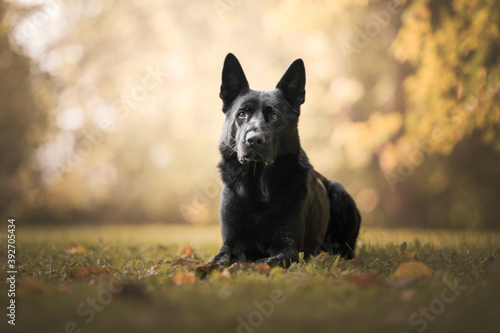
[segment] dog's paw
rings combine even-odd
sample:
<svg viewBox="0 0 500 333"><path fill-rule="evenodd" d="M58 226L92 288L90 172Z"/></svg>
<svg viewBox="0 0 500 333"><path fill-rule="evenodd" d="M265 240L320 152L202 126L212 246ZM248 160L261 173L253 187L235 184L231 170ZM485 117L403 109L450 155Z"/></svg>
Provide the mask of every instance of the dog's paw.
<svg viewBox="0 0 500 333"><path fill-rule="evenodd" d="M220 254L216 255L212 261L215 264L221 266L230 266L231 262L231 254L229 253L218 253Z"/></svg>
<svg viewBox="0 0 500 333"><path fill-rule="evenodd" d="M257 264L266 264L272 267L277 265L280 264L280 260L278 258L270 257L266 257L268 258L264 258L257 260L256 261Z"/></svg>

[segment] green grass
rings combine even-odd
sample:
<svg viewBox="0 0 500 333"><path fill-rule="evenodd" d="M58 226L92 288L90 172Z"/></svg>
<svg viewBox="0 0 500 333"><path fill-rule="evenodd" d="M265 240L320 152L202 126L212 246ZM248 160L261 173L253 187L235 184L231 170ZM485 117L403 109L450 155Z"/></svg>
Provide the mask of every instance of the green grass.
<svg viewBox="0 0 500 333"><path fill-rule="evenodd" d="M218 251L221 241L218 227L170 226L134 226L29 228L18 225L16 233L17 286L16 295L16 327L6 325L6 315L2 314L1 332L258 332L498 332L497 318L500 308L500 234L494 233L363 229L359 239L356 260L347 261L331 256L320 256L307 261L294 264L288 269L274 268L268 273L245 268L232 268L229 273L214 272L205 278L177 285L173 281L174 275L180 272L195 274L189 268L175 263L181 254L179 248L188 243L194 251L194 257L205 263ZM405 261L421 261L433 270L431 278L402 280L394 277L395 270ZM0 277L6 281L6 234L2 234L0 248ZM76 268L103 267L108 273L78 276ZM2 311L6 312L7 292L4 285L1 296Z"/></svg>

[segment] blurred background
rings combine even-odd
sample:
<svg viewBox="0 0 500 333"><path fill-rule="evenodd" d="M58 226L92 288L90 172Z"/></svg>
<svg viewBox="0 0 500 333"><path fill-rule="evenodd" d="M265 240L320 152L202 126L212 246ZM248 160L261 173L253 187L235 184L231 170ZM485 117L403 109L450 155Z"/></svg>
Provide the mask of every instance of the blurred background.
<svg viewBox="0 0 500 333"><path fill-rule="evenodd" d="M290 62L299 57L305 61L307 74L306 95L300 122L301 141L315 168L329 178L340 180L356 200L363 215L364 226L487 229L500 227L500 8L495 0L331 1L169 0L131 1L93 0L0 1L0 205L2 220L11 217L30 224L123 223L163 223L218 224L220 181L216 166L219 159L218 142L224 120L218 94L224 56L230 51L239 58L252 88L273 89Z"/></svg>

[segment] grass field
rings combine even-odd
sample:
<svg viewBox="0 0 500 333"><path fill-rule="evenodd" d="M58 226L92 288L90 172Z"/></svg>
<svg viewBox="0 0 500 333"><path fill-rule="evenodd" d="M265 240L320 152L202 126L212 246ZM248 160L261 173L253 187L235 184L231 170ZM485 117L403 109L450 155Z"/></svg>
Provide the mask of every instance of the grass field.
<svg viewBox="0 0 500 333"><path fill-rule="evenodd" d="M197 261L206 262L218 251L221 241L218 226L201 227L187 226L133 226L28 228L18 225L16 231L16 326L7 325L8 283L3 284L1 298L2 318L0 332L222 332L409 332L499 332L497 318L500 313L500 234L496 233L363 229L360 235L356 258L350 262L325 254L294 264L287 270L248 265L210 272L205 278L200 278L201 269L196 270L189 266ZM1 234L0 259L2 282L7 279L7 232ZM405 262L422 262L421 266L410 266Z"/></svg>

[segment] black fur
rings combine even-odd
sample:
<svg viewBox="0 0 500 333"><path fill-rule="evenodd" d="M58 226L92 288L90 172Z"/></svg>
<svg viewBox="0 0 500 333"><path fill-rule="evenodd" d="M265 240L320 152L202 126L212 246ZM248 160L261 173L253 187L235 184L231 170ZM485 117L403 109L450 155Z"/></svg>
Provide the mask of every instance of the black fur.
<svg viewBox="0 0 500 333"><path fill-rule="evenodd" d="M303 61L299 58L291 64L277 85L275 89L262 91L250 89L241 65L233 54L227 54L224 64L220 94L225 115L225 123L220 144L222 159L219 164L224 185L222 189L220 210L223 245L219 253L214 259L214 263L227 265L239 261L246 260L287 266L291 262L298 260L300 251L307 258L322 250L352 259L361 220L360 215L352 198L338 182L327 180L314 170L300 144L298 132L298 120L300 113L300 106L305 100L305 70Z"/></svg>

